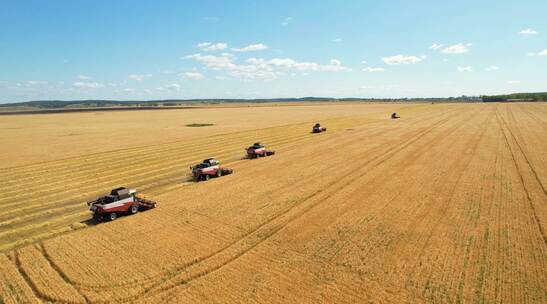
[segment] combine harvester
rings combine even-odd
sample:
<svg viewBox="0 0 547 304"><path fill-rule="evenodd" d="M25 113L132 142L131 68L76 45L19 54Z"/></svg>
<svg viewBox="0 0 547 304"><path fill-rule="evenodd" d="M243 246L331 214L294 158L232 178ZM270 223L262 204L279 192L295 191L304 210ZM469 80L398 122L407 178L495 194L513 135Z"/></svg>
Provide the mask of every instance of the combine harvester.
<svg viewBox="0 0 547 304"><path fill-rule="evenodd" d="M228 175L233 173L232 169L221 167L219 161L212 158L208 158L210 159L206 159L201 163L189 168L192 170L193 181L197 182L201 180L206 181L213 177L220 177L224 175Z"/></svg>
<svg viewBox="0 0 547 304"><path fill-rule="evenodd" d="M120 187L112 190L110 195L103 196L93 201L87 203L93 213L94 219L98 221L106 220L111 221L115 220L120 214L128 214L130 215L135 214L140 211L151 209L156 207L156 202L138 196L136 190L132 189L128 189L124 187Z"/></svg>
<svg viewBox="0 0 547 304"><path fill-rule="evenodd" d="M267 148L263 145L257 142L258 143L255 143L251 146L246 149L247 155L248 158L252 159L262 157L270 156L275 154L275 151L266 149Z"/></svg>
<svg viewBox="0 0 547 304"><path fill-rule="evenodd" d="M318 133L325 132L328 130L324 127L322 127L320 123L316 123L313 127L312 129L312 133Z"/></svg>

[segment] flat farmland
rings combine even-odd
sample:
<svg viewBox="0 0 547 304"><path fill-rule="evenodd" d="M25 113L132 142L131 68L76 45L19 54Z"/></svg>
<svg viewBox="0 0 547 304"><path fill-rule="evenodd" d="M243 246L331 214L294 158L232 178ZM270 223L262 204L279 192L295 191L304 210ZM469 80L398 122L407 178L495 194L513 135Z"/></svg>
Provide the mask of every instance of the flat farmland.
<svg viewBox="0 0 547 304"><path fill-rule="evenodd" d="M0 302L13 303L354 303L546 303L547 295L547 103L489 104L423 104L337 104L247 107L8 116L0 116L0 205ZM84 202L117 186L135 187L160 203L157 209L93 226ZM234 174L202 183L190 183L188 166L208 157L215 157L234 170ZM259 140L277 152L275 156L253 160L243 159L243 148ZM310 134L310 127L318 120L329 129L326 133ZM211 127L191 128L185 125L195 123L213 123ZM402 119L389 120L390 113L397 112Z"/></svg>

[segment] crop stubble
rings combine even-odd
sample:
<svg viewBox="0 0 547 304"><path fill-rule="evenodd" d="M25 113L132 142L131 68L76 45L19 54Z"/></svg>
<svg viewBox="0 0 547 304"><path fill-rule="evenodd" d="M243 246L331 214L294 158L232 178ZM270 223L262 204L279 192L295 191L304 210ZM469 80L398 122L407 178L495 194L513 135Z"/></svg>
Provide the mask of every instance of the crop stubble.
<svg viewBox="0 0 547 304"><path fill-rule="evenodd" d="M72 303L129 302L344 302L502 302L541 303L547 301L547 252L544 229L547 213L545 143L547 109L545 104L456 104L407 107L400 120L381 120L363 113L323 119L330 132L316 136L309 134L309 121L264 129L243 131L208 137L91 155L3 170L0 174L12 181L0 186L9 195L0 199L8 207L0 213L0 238L9 250L13 236L33 237L51 222L54 229L66 229L67 223L85 216L75 206L84 197L96 194L95 189L130 183L146 190L162 203L159 209L38 242L1 254L0 294L5 302L27 299ZM237 173L201 184L184 183L187 164L211 154L223 156ZM279 151L274 157L254 161L240 160L242 148L258 137ZM39 183L30 195L17 190L18 180L25 185ZM131 162L128 175L116 174L127 160ZM65 210L71 210L65 219L54 221ZM384 105L385 117L393 108ZM114 181L100 174L105 169ZM33 214L44 221L33 222ZM59 208L49 215L45 210Z"/></svg>

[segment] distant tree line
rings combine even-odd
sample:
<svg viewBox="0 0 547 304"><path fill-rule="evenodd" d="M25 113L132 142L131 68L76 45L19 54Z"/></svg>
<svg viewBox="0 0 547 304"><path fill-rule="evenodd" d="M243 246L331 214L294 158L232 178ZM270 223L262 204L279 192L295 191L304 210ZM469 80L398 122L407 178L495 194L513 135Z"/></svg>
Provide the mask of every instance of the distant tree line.
<svg viewBox="0 0 547 304"><path fill-rule="evenodd" d="M519 101L547 101L547 92L542 92L540 93L517 93L504 95L482 96L483 102L496 102Z"/></svg>
<svg viewBox="0 0 547 304"><path fill-rule="evenodd" d="M0 107L19 107L45 109L65 109L88 108L129 107L168 107L185 106L205 104L238 103L264 103L287 102L395 102L399 103L410 102L494 102L517 101L547 101L547 92L543 93L519 93L504 95L482 96L465 96L441 98L342 98L320 97L284 98L258 99L177 99L161 100L139 101L96 100L74 100L70 101L54 100L45 100L0 104Z"/></svg>

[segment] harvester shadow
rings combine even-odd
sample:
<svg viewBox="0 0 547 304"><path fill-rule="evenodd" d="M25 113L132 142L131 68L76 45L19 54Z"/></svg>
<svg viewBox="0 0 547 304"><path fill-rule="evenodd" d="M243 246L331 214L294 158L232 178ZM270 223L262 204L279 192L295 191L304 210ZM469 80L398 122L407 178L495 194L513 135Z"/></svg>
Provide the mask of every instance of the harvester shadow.
<svg viewBox="0 0 547 304"><path fill-rule="evenodd" d="M88 226L95 226L100 223L99 222L92 218L89 218L89 219L81 221L80 222L80 223L85 225Z"/></svg>

